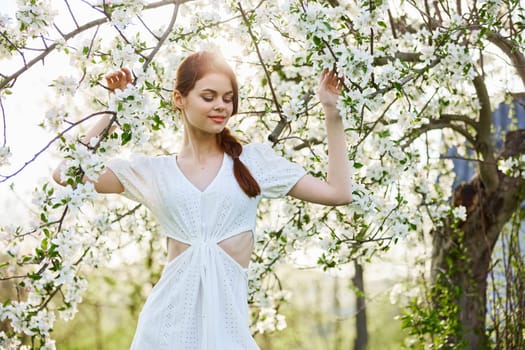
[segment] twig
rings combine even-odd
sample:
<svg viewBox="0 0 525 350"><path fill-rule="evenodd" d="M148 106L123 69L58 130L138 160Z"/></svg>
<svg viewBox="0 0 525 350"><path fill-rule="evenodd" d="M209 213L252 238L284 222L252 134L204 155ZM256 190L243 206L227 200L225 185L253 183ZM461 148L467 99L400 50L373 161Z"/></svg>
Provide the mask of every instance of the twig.
<svg viewBox="0 0 525 350"><path fill-rule="evenodd" d="M24 64L24 67L20 69L16 72L2 80L0 83L0 90L6 87L9 83L13 82L22 74L38 62L42 60L51 52L56 48L57 44L56 42L47 47L41 54L37 56L26 64ZM63 37L66 41L87 30L91 28L102 24L108 21L108 17L103 17L89 22L66 34ZM148 9L152 9L164 6L170 4L174 3L174 0L163 0L153 3L148 4L143 8ZM186 3L192 0L175 0L176 3L179 4Z"/></svg>
<svg viewBox="0 0 525 350"><path fill-rule="evenodd" d="M148 56L147 56L143 65L143 71L145 71L147 67L151 62L171 32L174 25L177 17L180 4L176 3L174 7L172 15L169 23L168 26L163 34L159 40L156 46Z"/></svg>
<svg viewBox="0 0 525 350"><path fill-rule="evenodd" d="M319 157L315 152L311 146L313 145L311 144L318 144L322 142L323 141L315 142L309 142L309 140L304 139L298 136L287 136L280 139L278 140L280 141L292 139L297 139L302 141L303 143L295 147L301 147L297 150L304 148L304 147L308 147L313 156L319 159ZM294 146L294 150L296 149Z"/></svg>
<svg viewBox="0 0 525 350"><path fill-rule="evenodd" d="M16 72L9 76L0 83L0 90L6 87L11 81L15 80L22 74L38 62L42 60L51 52L56 48L57 44L56 42L46 48L41 54L37 56L26 64L20 69ZM65 41L88 29L94 26L102 24L108 20L106 18L102 18L88 23L69 33L64 36Z"/></svg>
<svg viewBox="0 0 525 350"><path fill-rule="evenodd" d="M19 279L28 277L25 275L13 275L15 276L4 277L0 277L0 281L6 281L14 279Z"/></svg>
<svg viewBox="0 0 525 350"><path fill-rule="evenodd" d="M261 54L257 43L257 39L251 29L251 24L248 19L245 12L242 7L241 3L238 1L238 7L241 13L253 43L256 50L257 55L265 73L271 92L275 106L276 106L277 112L280 118L279 123L268 137L269 140L275 143L282 131L289 122L287 118L283 114L274 88L271 79L271 77L265 64Z"/></svg>
<svg viewBox="0 0 525 350"><path fill-rule="evenodd" d="M111 223L115 223L119 221L123 218L132 214L139 209L142 205L143 204L137 204L135 207L129 210L125 213L117 216Z"/></svg>
<svg viewBox="0 0 525 350"><path fill-rule="evenodd" d="M65 134L76 126L93 117L99 115L106 114L110 114L115 115L115 112L109 111L104 111L100 112L94 113L78 121L73 123L67 128L61 132L49 142L29 160L24 163L24 165L12 173L8 175L4 175L0 174L0 184L6 181L10 178L18 174L19 173L30 164L35 161L38 156L39 156L46 150L56 141L58 140Z"/></svg>
<svg viewBox="0 0 525 350"><path fill-rule="evenodd" d="M423 134L431 130L448 128L453 130L464 136L469 143L474 146L476 145L476 139L472 135L468 133L468 131L458 125L453 124L436 120L437 121L432 121L428 124L423 125L418 129L413 131L415 133L408 134L399 141L404 141L403 146L405 147L412 143L416 139Z"/></svg>
<svg viewBox="0 0 525 350"><path fill-rule="evenodd" d="M64 0L68 9L69 12L77 28L79 28L78 22L77 21L73 13L69 4L68 0Z"/></svg>
<svg viewBox="0 0 525 350"><path fill-rule="evenodd" d="M138 19L145 28L156 40L160 40L160 37L155 34L147 25L141 17L142 16L137 15L137 17Z"/></svg>
<svg viewBox="0 0 525 350"><path fill-rule="evenodd" d="M451 159L462 160L471 162L482 163L487 163L497 164L497 161L487 161L480 159L472 158L457 156L452 156L440 155L438 159Z"/></svg>
<svg viewBox="0 0 525 350"><path fill-rule="evenodd" d="M3 142L2 146L6 146L7 142L7 133L6 118L5 111L2 100L0 97L0 108L2 113L3 131Z"/></svg>
<svg viewBox="0 0 525 350"><path fill-rule="evenodd" d="M0 35L11 45L15 48L15 49L20 55L24 64L25 67L27 64L24 53L21 50L21 49L10 40L7 35L0 31Z"/></svg>
<svg viewBox="0 0 525 350"><path fill-rule="evenodd" d="M14 237L17 239L30 235L42 229L43 228L49 227L53 225L58 224L60 220L57 219L57 220L47 222L39 226L38 226L30 231L24 232L25 233L16 234Z"/></svg>

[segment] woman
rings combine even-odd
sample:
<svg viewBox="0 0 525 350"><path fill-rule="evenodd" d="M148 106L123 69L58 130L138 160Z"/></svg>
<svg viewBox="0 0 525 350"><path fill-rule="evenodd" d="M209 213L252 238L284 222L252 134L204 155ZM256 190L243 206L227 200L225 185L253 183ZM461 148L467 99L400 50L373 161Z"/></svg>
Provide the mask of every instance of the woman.
<svg viewBox="0 0 525 350"><path fill-rule="evenodd" d="M120 193L147 206L155 215L163 232L168 238L168 262L159 281L151 292L140 315L131 349L206 349L231 350L259 349L249 331L249 312L247 302L247 269L252 251L257 204L262 197L279 197L287 194L299 199L327 205L346 205L351 199L350 178L343 125L336 106L342 85L334 72L324 71L321 76L318 94L325 112L328 143L328 174L326 182L305 174L303 168L275 154L270 147L260 144L241 145L226 127L229 118L238 111L238 88L235 75L228 64L211 52L200 52L188 56L178 67L174 92L174 104L181 114L184 125L183 145L176 156L134 157L129 161L118 159L110 161L105 171L93 185L99 193ZM130 70L123 69L106 76L109 89L124 89L131 81ZM108 125L109 117L105 117L86 135L85 142L101 133ZM60 183L60 167L54 171L54 180Z"/></svg>

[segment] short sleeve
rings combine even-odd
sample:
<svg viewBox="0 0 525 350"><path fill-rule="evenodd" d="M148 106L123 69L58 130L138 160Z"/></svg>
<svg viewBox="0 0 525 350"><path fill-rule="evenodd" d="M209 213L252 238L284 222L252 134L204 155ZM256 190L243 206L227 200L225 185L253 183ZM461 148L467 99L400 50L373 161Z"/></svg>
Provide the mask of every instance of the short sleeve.
<svg viewBox="0 0 525 350"><path fill-rule="evenodd" d="M241 155L241 159L248 167L261 188L262 196L268 198L278 198L286 195L291 189L306 173L303 167L277 154L269 145L254 143L243 147L243 152Z"/></svg>
<svg viewBox="0 0 525 350"><path fill-rule="evenodd" d="M110 160L106 165L117 177L124 187L124 192L121 194L130 199L144 204L150 208L153 203L153 195L154 189L152 188L155 184L153 166L151 158L144 156L132 156L129 160L117 158Z"/></svg>

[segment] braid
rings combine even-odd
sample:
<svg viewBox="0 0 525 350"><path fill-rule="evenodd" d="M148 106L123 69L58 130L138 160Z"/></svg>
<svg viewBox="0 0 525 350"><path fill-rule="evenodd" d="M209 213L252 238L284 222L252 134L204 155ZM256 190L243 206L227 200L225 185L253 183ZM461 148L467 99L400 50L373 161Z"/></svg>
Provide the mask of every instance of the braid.
<svg viewBox="0 0 525 350"><path fill-rule="evenodd" d="M234 162L233 171L234 169L234 175L239 185L246 194L250 197L255 197L261 193L260 186L252 175L249 170L242 162L239 158L242 152L242 146L235 136L233 136L228 128L224 128L222 132L219 135L219 143L224 152L232 158Z"/></svg>

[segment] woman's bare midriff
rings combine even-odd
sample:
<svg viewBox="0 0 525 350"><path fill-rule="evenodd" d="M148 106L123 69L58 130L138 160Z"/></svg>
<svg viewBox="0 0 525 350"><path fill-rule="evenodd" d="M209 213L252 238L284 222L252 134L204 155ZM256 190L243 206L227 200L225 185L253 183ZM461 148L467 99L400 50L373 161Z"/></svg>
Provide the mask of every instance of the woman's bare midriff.
<svg viewBox="0 0 525 350"><path fill-rule="evenodd" d="M251 231L246 231L219 242L218 245L223 250L243 267L247 268L249 264L253 247L253 235ZM171 238L168 238L167 248L168 252L168 261L171 261L185 251L190 245L181 242Z"/></svg>

